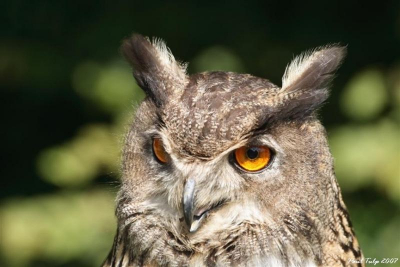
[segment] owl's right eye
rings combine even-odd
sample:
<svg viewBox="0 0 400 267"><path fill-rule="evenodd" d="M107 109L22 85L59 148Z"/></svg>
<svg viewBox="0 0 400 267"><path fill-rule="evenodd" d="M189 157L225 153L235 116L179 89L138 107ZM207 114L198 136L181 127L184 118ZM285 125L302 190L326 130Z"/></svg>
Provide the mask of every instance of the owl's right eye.
<svg viewBox="0 0 400 267"><path fill-rule="evenodd" d="M270 149L266 146L254 146L250 147L244 146L239 148L234 151L234 155L236 162L240 167L246 171L253 172L259 171L263 169L268 166L271 161L272 157L272 153Z"/></svg>
<svg viewBox="0 0 400 267"><path fill-rule="evenodd" d="M154 155L159 162L164 164L169 162L169 157L167 153L164 148L163 142L162 142L161 138L154 138L153 140L153 144L152 146Z"/></svg>

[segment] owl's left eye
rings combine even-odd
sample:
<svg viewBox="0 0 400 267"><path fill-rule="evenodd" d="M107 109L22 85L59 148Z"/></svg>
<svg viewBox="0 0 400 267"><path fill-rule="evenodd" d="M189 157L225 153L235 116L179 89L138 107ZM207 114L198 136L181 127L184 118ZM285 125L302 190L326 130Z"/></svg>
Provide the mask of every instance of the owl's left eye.
<svg viewBox="0 0 400 267"><path fill-rule="evenodd" d="M162 141L161 138L155 138L154 137L152 146L154 155L159 162L164 164L169 162L169 157L165 149Z"/></svg>
<svg viewBox="0 0 400 267"><path fill-rule="evenodd" d="M234 151L234 157L237 164L243 169L247 171L254 172L259 171L263 169L268 166L271 161L272 157L272 153L270 149L266 146L253 146L251 147L245 146L239 148Z"/></svg>

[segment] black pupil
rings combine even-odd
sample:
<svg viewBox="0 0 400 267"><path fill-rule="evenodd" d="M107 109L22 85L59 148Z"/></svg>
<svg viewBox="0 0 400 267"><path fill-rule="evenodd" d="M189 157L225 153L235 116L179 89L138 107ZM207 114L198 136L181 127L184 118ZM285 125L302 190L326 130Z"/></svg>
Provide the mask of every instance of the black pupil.
<svg viewBox="0 0 400 267"><path fill-rule="evenodd" d="M251 147L253 148L249 148L246 153L247 157L252 160L256 159L259 155L259 149L255 147Z"/></svg>

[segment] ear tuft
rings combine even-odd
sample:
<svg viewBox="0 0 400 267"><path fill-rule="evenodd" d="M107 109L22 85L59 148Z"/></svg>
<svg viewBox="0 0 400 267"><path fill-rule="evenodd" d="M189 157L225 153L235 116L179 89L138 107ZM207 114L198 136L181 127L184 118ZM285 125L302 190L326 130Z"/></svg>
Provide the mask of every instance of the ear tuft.
<svg viewBox="0 0 400 267"><path fill-rule="evenodd" d="M128 62L132 65L134 77L141 88L154 100L157 105L160 105L167 100L168 96L176 93L182 88L186 82L186 65L177 62L172 54L165 44L161 39L154 39L152 43L149 38L136 34L130 38L125 40L122 45L121 50Z"/></svg>
<svg viewBox="0 0 400 267"><path fill-rule="evenodd" d="M340 65L346 53L346 47L334 45L321 47L311 51L304 53L293 60L286 69L282 81L282 87L279 93L280 102L285 110L287 114L291 114L291 117L300 116L305 116L320 106L327 98L329 94L328 89L329 83L333 80L335 72Z"/></svg>
<svg viewBox="0 0 400 267"><path fill-rule="evenodd" d="M288 66L285 71L282 81L282 90L286 91L286 92L298 89L304 89L308 88L313 89L324 87L333 79L334 73L340 65L346 54L346 46L329 45L327 46L318 48L304 53L296 57Z"/></svg>

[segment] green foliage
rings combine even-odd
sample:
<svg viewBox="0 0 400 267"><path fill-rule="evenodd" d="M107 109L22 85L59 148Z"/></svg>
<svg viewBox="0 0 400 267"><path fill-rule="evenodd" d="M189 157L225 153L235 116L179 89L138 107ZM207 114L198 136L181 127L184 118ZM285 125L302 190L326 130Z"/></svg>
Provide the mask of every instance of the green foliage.
<svg viewBox="0 0 400 267"><path fill-rule="evenodd" d="M330 131L329 136L330 145L335 159L335 168L338 180L343 190L350 200L348 204L359 241L362 246L365 257L376 258L380 260L384 257L400 257L400 240L397 229L400 225L400 130L398 113L400 102L397 96L399 89L399 80L389 77L395 73L400 78L400 71L395 69L389 71L387 75L376 68L367 70L355 75L347 84L341 98L341 105L346 115L353 119L345 125L339 126ZM390 100L388 96L392 90L395 96ZM365 193L359 197L360 192ZM394 266L400 266L399 262Z"/></svg>
<svg viewBox="0 0 400 267"><path fill-rule="evenodd" d="M107 125L88 125L81 129L73 140L59 146L49 148L41 152L38 158L38 170L42 178L51 183L63 187L84 185L89 183L103 172L117 172L118 166L119 145L109 126Z"/></svg>
<svg viewBox="0 0 400 267"><path fill-rule="evenodd" d="M107 112L112 113L119 113L123 110L128 108L131 104L133 99L140 98L143 94L132 78L132 72L128 66L121 61L117 61L105 66L102 66L93 62L85 62L78 65L75 69L72 76L72 82L75 90L83 97L88 99Z"/></svg>
<svg viewBox="0 0 400 267"><path fill-rule="evenodd" d="M99 266L108 252L116 230L113 212L114 194L109 193L105 188L98 188L82 192L73 192L63 191L53 194L21 199L17 198L10 199L1 205L2 230L2 241L0 246L8 266L26 266L35 261L42 260L50 262L54 265L59 265L74 260L85 266Z"/></svg>
<svg viewBox="0 0 400 267"><path fill-rule="evenodd" d="M353 191L368 186L375 186L381 190L386 191L387 195L400 204L400 185L399 180L400 144L399 140L400 130L396 123L388 119L365 125L350 125L339 127L332 131L330 141L333 154L335 158L336 173L344 190L349 190Z"/></svg>

